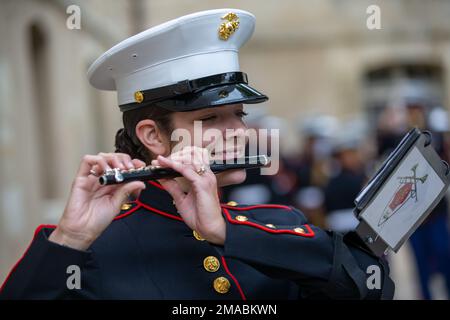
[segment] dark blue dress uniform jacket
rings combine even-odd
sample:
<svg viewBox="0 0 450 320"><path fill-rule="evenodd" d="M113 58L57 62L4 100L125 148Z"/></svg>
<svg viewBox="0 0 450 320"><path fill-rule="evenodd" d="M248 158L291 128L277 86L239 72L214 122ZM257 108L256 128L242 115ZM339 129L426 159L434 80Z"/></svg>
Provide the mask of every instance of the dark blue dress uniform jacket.
<svg viewBox="0 0 450 320"><path fill-rule="evenodd" d="M170 196L158 183L148 182L139 199L122 206L123 210L87 251L80 251L53 243L48 238L55 226L41 226L36 230L34 239L22 258L15 266L5 281L0 292L0 299L235 299L298 299L309 298L392 299L394 291L387 264L369 253L353 234L343 235L326 231L308 224L303 214L295 208L278 205L243 206L232 203L222 206L224 216L227 223L227 234L224 246L213 245L195 235L182 220L173 204ZM369 275L366 271L369 265L379 265L382 272L381 288L369 290L366 282ZM66 283L70 274L66 269L71 265L78 265L81 271L81 289L69 289Z"/></svg>

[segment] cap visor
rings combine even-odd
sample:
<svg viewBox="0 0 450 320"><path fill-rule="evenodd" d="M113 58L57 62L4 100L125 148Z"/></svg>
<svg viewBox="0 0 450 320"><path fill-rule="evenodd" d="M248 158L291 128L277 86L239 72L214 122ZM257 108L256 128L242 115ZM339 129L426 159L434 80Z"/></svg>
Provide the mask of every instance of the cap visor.
<svg viewBox="0 0 450 320"><path fill-rule="evenodd" d="M242 83L218 86L204 90L200 92L181 95L175 98L165 100L153 103L153 105L159 106L171 111L176 111L180 112L196 110L211 107L241 103L246 104L254 104L263 102L268 100L268 97L246 84Z"/></svg>

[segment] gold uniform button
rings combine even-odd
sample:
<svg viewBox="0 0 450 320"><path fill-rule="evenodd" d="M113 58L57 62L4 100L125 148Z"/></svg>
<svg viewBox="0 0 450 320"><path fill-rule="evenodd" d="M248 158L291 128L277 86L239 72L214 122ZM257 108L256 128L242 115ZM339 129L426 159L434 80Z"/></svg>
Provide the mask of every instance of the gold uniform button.
<svg viewBox="0 0 450 320"><path fill-rule="evenodd" d="M193 232L193 236L196 237L194 238L200 241L204 241L205 239L201 237L199 233L194 230Z"/></svg>
<svg viewBox="0 0 450 320"><path fill-rule="evenodd" d="M235 217L236 220L241 221L247 221L248 219L247 217L242 215L239 215Z"/></svg>
<svg viewBox="0 0 450 320"><path fill-rule="evenodd" d="M228 279L224 277L219 277L214 280L213 284L215 291L219 293L224 294L228 292L231 286L231 285Z"/></svg>
<svg viewBox="0 0 450 320"><path fill-rule="evenodd" d="M226 204L229 206L237 206L238 204L238 203L234 201L230 201Z"/></svg>
<svg viewBox="0 0 450 320"><path fill-rule="evenodd" d="M274 229L276 229L276 227L272 224L266 224L267 227Z"/></svg>
<svg viewBox="0 0 450 320"><path fill-rule="evenodd" d="M123 205L122 203L121 210L127 210L131 208L132 206L132 204L126 203L124 203Z"/></svg>
<svg viewBox="0 0 450 320"><path fill-rule="evenodd" d="M203 262L203 265L206 271L210 272L214 272L218 271L220 267L220 263L218 259L216 257L212 256L209 256L205 258Z"/></svg>
<svg viewBox="0 0 450 320"><path fill-rule="evenodd" d="M298 227L293 230L297 233L304 234L305 232L303 228Z"/></svg>

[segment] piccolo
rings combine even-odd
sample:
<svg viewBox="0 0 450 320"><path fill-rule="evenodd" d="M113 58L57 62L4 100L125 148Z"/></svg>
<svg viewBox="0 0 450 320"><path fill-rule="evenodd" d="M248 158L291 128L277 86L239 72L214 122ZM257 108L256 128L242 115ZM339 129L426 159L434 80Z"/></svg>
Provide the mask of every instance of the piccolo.
<svg viewBox="0 0 450 320"><path fill-rule="evenodd" d="M122 170L117 168L106 171L103 175L99 177L99 183L104 186L105 185L117 184L135 181L145 181L158 179L179 177L181 174L174 170L169 168L165 168L158 166L146 166L134 169ZM266 166L270 163L268 156L264 155L259 155L255 156L250 156L210 163L210 168L213 173L219 173L227 170L238 169L249 169L260 168Z"/></svg>

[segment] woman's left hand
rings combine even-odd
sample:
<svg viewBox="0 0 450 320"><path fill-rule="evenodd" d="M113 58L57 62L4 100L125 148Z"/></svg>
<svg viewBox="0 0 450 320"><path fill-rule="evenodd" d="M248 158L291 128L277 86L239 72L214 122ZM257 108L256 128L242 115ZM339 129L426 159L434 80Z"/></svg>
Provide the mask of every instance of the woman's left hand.
<svg viewBox="0 0 450 320"><path fill-rule="evenodd" d="M159 179L161 184L171 195L179 213L189 227L199 233L203 238L212 243L220 245L224 245L226 234L226 224L221 212L220 201L219 201L216 177L209 167L209 154L207 149L196 147L185 147L181 151L173 153L168 157L158 156L157 159L152 161L152 165L170 168L180 173L188 182L187 188L183 188L180 182L175 179Z"/></svg>

